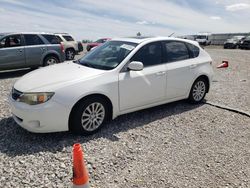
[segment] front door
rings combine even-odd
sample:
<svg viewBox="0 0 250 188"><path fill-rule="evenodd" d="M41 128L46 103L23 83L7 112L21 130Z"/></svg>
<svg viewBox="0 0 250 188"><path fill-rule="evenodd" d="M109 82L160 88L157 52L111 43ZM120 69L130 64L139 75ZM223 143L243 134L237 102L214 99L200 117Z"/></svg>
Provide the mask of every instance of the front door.
<svg viewBox="0 0 250 188"><path fill-rule="evenodd" d="M21 35L11 35L4 37L0 42L0 70L9 69L13 69L18 68L25 67L26 63L25 62L25 54L24 47L22 44Z"/></svg>
<svg viewBox="0 0 250 188"><path fill-rule="evenodd" d="M144 65L144 69L140 71L136 71L128 70L122 71L119 75L119 87L120 107L120 111L123 111L138 107L142 107L142 106L151 104L159 101L164 100L166 92L166 68L164 64L162 64L162 47L160 42L155 42L146 45L139 49L137 53L131 58L130 62L135 61L141 61Z"/></svg>

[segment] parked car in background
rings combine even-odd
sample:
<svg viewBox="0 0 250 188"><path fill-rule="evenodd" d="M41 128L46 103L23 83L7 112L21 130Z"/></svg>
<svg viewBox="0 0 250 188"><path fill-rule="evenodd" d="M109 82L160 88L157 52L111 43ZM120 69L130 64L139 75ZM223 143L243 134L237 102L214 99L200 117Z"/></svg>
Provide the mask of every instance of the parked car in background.
<svg viewBox="0 0 250 188"><path fill-rule="evenodd" d="M92 43L88 43L86 49L88 51L90 51L93 47L97 47L97 46L101 45L107 41L112 40L109 38L101 38L103 39L98 39L98 40Z"/></svg>
<svg viewBox="0 0 250 188"><path fill-rule="evenodd" d="M14 120L22 127L32 132L52 132L65 131L69 130L76 133L87 134L91 134L98 130L104 123L120 115L166 103L188 98L193 103L198 103L203 100L211 85L213 72L212 67L212 60L208 53L201 48L196 41L165 37L141 38L126 38L114 39L105 43L101 46L92 51L74 63L70 62L60 64L32 72L24 76L15 83L9 100L13 115Z"/></svg>
<svg viewBox="0 0 250 188"><path fill-rule="evenodd" d="M211 33L200 33L196 36L195 40L201 45L206 45L204 46L209 45L211 44L211 40L210 39Z"/></svg>
<svg viewBox="0 0 250 188"><path fill-rule="evenodd" d="M82 52L83 50L83 46L81 41L78 41L78 52Z"/></svg>
<svg viewBox="0 0 250 188"><path fill-rule="evenodd" d="M0 33L0 70L14 69L21 68L36 68L40 66L45 66L54 64L65 61L65 55L63 45L59 42L57 38L54 34L44 33Z"/></svg>
<svg viewBox="0 0 250 188"><path fill-rule="evenodd" d="M242 49L250 49L250 36L248 36L242 40L239 47Z"/></svg>
<svg viewBox="0 0 250 188"><path fill-rule="evenodd" d="M63 44L65 51L66 56L66 60L73 60L75 56L79 51L78 47L78 43L72 36L67 33L56 33L54 34L58 37L59 41Z"/></svg>
<svg viewBox="0 0 250 188"><path fill-rule="evenodd" d="M241 41L246 37L244 36L235 36L227 40L224 44L224 49L234 49L239 48Z"/></svg>

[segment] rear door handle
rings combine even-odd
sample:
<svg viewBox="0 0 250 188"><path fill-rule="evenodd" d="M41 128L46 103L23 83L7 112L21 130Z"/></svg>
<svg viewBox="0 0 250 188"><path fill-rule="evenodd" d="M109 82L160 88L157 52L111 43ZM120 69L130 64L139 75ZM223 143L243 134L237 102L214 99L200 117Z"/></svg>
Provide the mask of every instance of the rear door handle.
<svg viewBox="0 0 250 188"><path fill-rule="evenodd" d="M24 50L20 49L19 48L18 52L22 52Z"/></svg>
<svg viewBox="0 0 250 188"><path fill-rule="evenodd" d="M162 71L161 72L157 72L156 75L157 76L161 76L166 74L166 72Z"/></svg>
<svg viewBox="0 0 250 188"><path fill-rule="evenodd" d="M192 69L197 67L197 64L194 64L190 65L190 68Z"/></svg>

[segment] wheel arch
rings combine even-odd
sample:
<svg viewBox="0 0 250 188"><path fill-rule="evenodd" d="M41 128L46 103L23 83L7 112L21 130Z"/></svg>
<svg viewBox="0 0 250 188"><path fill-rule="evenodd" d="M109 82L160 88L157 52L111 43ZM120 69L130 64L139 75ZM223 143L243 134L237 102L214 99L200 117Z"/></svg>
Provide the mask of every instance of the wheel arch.
<svg viewBox="0 0 250 188"><path fill-rule="evenodd" d="M96 98L94 97L100 98L105 100L106 104L107 104L110 111L109 110L108 116L108 120L111 120L113 116L113 104L109 97L106 96L106 95L99 93L92 93L94 94L89 94L79 99L73 106L70 111L69 117L68 120L68 124L69 126L72 119L72 115L77 108L77 107L80 103L88 98Z"/></svg>
<svg viewBox="0 0 250 188"><path fill-rule="evenodd" d="M60 58L58 54L54 53L49 53L45 55L42 60L41 65L44 65L45 61L47 57L52 56L58 59L59 63L60 62Z"/></svg>
<svg viewBox="0 0 250 188"><path fill-rule="evenodd" d="M210 80L208 76L204 74L199 75L193 82L192 85L196 82L195 81L202 78L203 79L206 81L208 87L207 88L206 93L208 93L210 89Z"/></svg>

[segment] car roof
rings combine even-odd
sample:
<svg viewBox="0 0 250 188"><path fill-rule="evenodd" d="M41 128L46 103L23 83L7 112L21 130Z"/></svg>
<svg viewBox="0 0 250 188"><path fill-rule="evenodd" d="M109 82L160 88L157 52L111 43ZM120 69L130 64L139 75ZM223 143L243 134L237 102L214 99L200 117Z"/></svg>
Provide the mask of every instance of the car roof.
<svg viewBox="0 0 250 188"><path fill-rule="evenodd" d="M158 36L160 37L133 37L119 38L115 38L111 40L114 41L123 41L135 43L139 44L145 42L150 42L163 41L172 40L186 42L196 45L198 45L198 42L196 41L191 40L187 39L183 39L172 37L164 37Z"/></svg>
<svg viewBox="0 0 250 188"><path fill-rule="evenodd" d="M53 33L43 32L6 32L4 33L0 33L0 35L6 35L19 34L46 34L55 35Z"/></svg>

